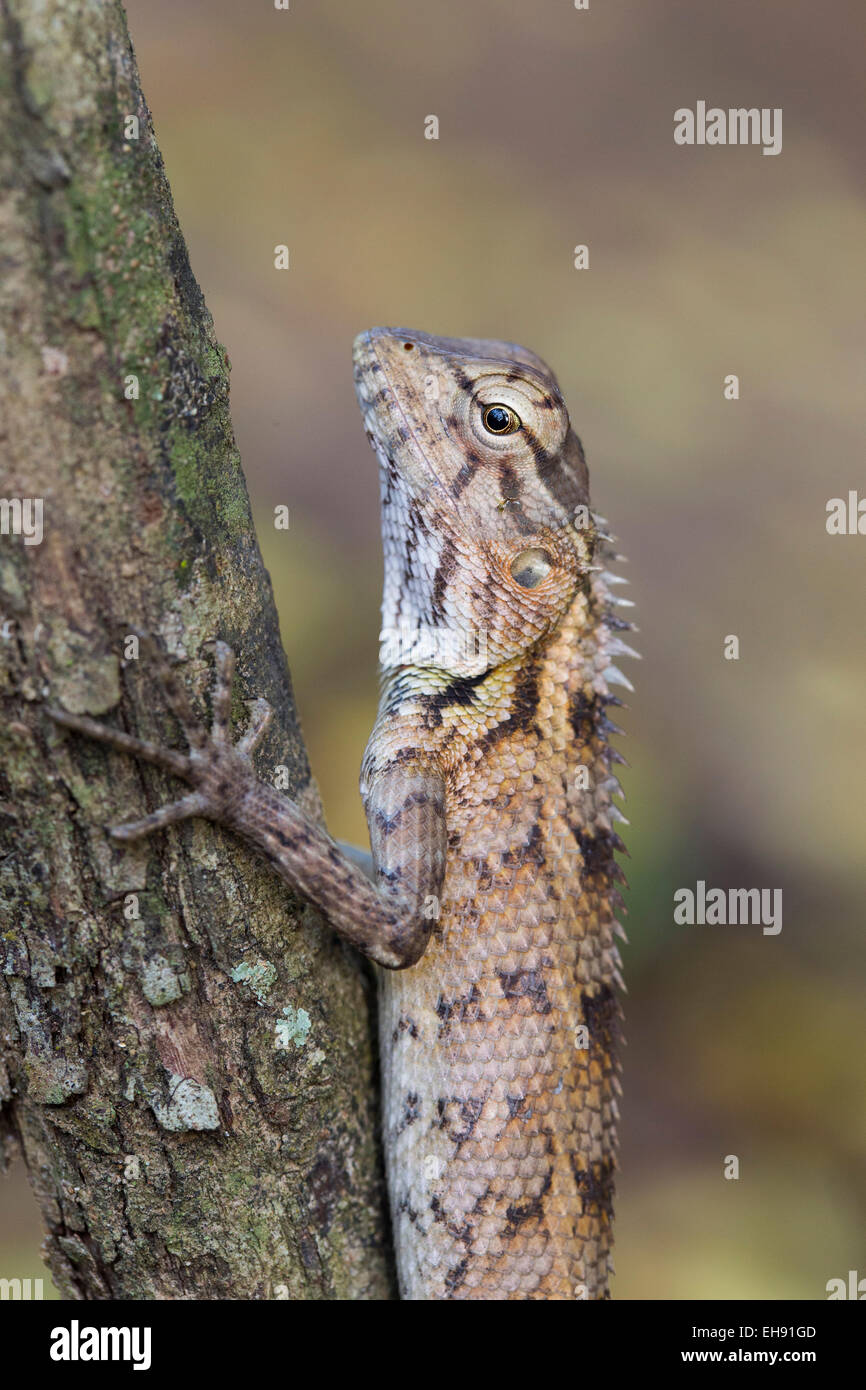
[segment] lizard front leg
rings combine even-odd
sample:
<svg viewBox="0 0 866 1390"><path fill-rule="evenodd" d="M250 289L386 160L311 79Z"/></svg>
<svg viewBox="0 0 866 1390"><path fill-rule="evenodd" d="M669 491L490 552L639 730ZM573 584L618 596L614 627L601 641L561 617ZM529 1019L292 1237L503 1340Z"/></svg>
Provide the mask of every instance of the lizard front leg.
<svg viewBox="0 0 866 1390"><path fill-rule="evenodd" d="M234 654L225 643L217 642L212 726L209 733L197 723L185 689L158 650L151 648L168 703L183 728L190 748L186 755L136 738L90 718L52 707L47 710L54 722L167 770L192 785L193 792L137 821L111 828L112 837L125 842L198 815L226 826L259 850L283 880L318 906L338 934L382 966L395 970L414 964L424 952L436 913L428 909L430 899L438 899L445 867L446 841L443 779L436 769L408 762L383 770L371 788L368 803L374 881L288 798L257 778L251 757L270 723L272 711L263 699L252 702L250 726L234 746L229 739Z"/></svg>

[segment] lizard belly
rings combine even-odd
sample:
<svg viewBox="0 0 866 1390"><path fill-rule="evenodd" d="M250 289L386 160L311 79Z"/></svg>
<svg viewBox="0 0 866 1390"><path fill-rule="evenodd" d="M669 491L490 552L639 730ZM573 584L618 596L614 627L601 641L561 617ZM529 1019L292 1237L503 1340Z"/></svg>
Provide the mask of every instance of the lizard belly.
<svg viewBox="0 0 866 1390"><path fill-rule="evenodd" d="M619 1009L613 993L613 921L606 864L579 847L564 804L528 800L523 793L502 804L496 834L491 836L490 808L449 808L449 825L458 827L448 857L438 930L421 961L409 971L383 974L380 1001L386 1163L402 1295L409 1299L562 1299L607 1297L617 1082L615 1044Z"/></svg>

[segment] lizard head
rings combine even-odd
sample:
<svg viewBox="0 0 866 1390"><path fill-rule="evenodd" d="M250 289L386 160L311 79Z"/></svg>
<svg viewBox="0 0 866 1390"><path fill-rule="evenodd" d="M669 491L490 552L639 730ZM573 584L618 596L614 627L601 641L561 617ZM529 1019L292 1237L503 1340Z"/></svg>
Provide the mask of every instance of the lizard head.
<svg viewBox="0 0 866 1390"><path fill-rule="evenodd" d="M580 442L572 430L556 379L544 362L529 350L504 341L439 338L403 328L374 328L355 339L355 383L366 431L379 460L385 566L381 665L434 667L456 676L473 677L527 651L557 623L589 576L595 533L589 508L588 473Z"/></svg>

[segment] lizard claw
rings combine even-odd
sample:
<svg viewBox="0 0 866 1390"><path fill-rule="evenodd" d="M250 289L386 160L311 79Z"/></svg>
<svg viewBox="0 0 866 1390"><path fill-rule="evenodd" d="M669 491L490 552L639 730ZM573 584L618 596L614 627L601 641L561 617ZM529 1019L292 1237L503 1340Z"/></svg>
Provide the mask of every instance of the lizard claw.
<svg viewBox="0 0 866 1390"><path fill-rule="evenodd" d="M238 753L245 757L249 757L262 740L273 719L273 710L267 701L260 697L250 703L250 722L246 731L235 746Z"/></svg>
<svg viewBox="0 0 866 1390"><path fill-rule="evenodd" d="M218 640L215 645L216 679L212 702L213 711L211 737L214 743L224 744L228 742L231 719L231 700L235 663L234 651L225 643Z"/></svg>
<svg viewBox="0 0 866 1390"><path fill-rule="evenodd" d="M54 722L121 751L161 767L179 777L188 778L191 771L190 759L176 750L164 748L149 741L141 740L124 732L83 715L75 714L50 705L46 711Z"/></svg>
<svg viewBox="0 0 866 1390"><path fill-rule="evenodd" d="M110 828L109 832L112 838L121 841L133 841L144 837L156 830L190 817L207 814L208 801L200 792L193 792L187 796L165 806L137 821L124 823Z"/></svg>
<svg viewBox="0 0 866 1390"><path fill-rule="evenodd" d="M232 683L235 666L235 654L227 644L218 640L215 645L216 675L212 704L213 716L209 735L197 722L187 691L150 635L138 633L141 642L153 662L170 707L182 726L191 748L188 755L133 736L91 718L49 706L47 712L56 723L165 770L191 783L194 791L138 820L111 827L109 832L116 841L135 841L167 826L195 816L221 819L229 794L236 794L240 774L253 776L250 760L271 722L274 712L263 698L250 702L251 716L247 730L233 747L230 741Z"/></svg>

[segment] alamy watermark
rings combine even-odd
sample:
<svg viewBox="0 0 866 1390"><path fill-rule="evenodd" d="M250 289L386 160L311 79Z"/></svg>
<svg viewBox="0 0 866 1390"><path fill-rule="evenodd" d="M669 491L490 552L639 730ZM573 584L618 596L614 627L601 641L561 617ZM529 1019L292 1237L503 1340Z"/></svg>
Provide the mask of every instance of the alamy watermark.
<svg viewBox="0 0 866 1390"><path fill-rule="evenodd" d="M762 155L778 155L782 149L782 108L728 108L707 107L706 101L698 100L694 111L689 108L678 108L674 114L674 142L679 145L763 145Z"/></svg>
<svg viewBox="0 0 866 1390"><path fill-rule="evenodd" d="M448 669L463 662L487 664L488 634L486 629L420 626L415 628L402 623L399 628L385 627L380 634L380 662L385 668L404 665L425 666L438 666Z"/></svg>
<svg viewBox="0 0 866 1390"><path fill-rule="evenodd" d="M841 1277L831 1278L825 1285L828 1301L841 1300L849 1300L862 1301L866 1300L866 1278L860 1278L858 1270L849 1270L847 1280Z"/></svg>
<svg viewBox="0 0 866 1390"><path fill-rule="evenodd" d="M776 935L782 931L782 889L707 888L705 881L699 879L695 889L681 888L674 891L674 922L681 925L762 925L764 935Z"/></svg>
<svg viewBox="0 0 866 1390"><path fill-rule="evenodd" d="M44 1299L43 1278L32 1278L0 1278L0 1301L40 1301Z"/></svg>
<svg viewBox="0 0 866 1390"><path fill-rule="evenodd" d="M848 493L847 498L832 498L827 501L826 506L827 515L825 524L827 533L831 535L866 535L866 498L861 499L857 491L852 489Z"/></svg>
<svg viewBox="0 0 866 1390"><path fill-rule="evenodd" d="M151 1364L151 1328L134 1326L107 1327L83 1326L74 1318L68 1327L58 1326L52 1329L49 1356L54 1361L116 1361L131 1362L135 1371L149 1369Z"/></svg>
<svg viewBox="0 0 866 1390"><path fill-rule="evenodd" d="M43 538L43 498L15 498L0 498L0 535L9 535L22 536L25 545L40 545Z"/></svg>

